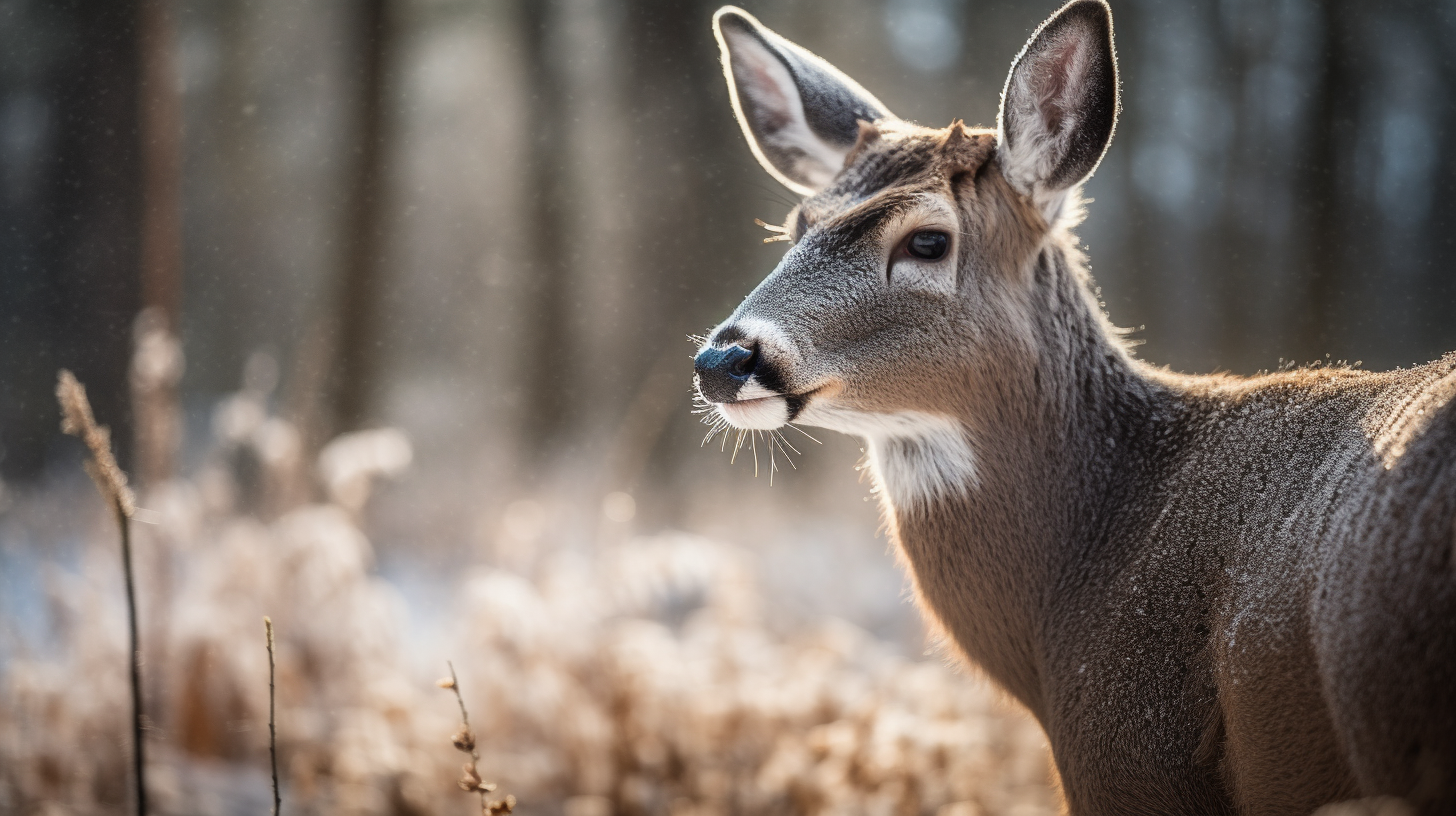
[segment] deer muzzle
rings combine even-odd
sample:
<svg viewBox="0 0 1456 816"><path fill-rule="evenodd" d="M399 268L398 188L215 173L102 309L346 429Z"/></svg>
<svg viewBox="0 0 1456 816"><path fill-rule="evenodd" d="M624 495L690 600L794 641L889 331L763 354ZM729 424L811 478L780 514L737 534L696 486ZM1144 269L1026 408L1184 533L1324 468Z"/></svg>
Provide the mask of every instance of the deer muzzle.
<svg viewBox="0 0 1456 816"><path fill-rule="evenodd" d="M756 374L765 369L758 346L754 343L742 344L735 342L722 347L710 345L701 350L695 358L696 383L700 395L717 409L718 413L734 427L765 430L780 427L788 420L790 412L786 398L775 390L766 386Z"/></svg>

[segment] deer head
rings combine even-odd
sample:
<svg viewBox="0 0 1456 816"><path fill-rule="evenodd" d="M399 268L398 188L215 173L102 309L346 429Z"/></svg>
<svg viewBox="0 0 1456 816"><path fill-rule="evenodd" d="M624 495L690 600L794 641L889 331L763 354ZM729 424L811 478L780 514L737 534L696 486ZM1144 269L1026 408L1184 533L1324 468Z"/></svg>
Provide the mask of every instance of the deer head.
<svg viewBox="0 0 1456 816"><path fill-rule="evenodd" d="M1030 382L1037 358L1049 341L1035 330L1048 295L1035 261L1049 240L1072 246L1066 231L1080 219L1079 185L1093 172L1111 140L1119 104L1110 12L1102 0L1074 0L1044 22L1015 60L1005 85L997 129L925 128L899 119L866 90L822 59L770 31L745 11L725 6L713 20L735 112L755 156L771 175L803 197L782 229L792 243L779 265L708 338L694 360L698 392L724 421L740 429L768 430L796 422L864 436L882 477L906 504L971 485L976 481L975 428L989 410L986 394L1004 391L1020 378Z"/></svg>

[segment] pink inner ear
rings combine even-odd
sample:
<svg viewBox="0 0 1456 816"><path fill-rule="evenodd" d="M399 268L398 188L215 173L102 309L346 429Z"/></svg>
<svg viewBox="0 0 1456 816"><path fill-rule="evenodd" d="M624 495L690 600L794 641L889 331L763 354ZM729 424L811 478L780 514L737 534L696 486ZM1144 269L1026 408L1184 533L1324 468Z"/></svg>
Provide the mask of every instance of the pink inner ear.
<svg viewBox="0 0 1456 816"><path fill-rule="evenodd" d="M791 102L778 83L770 67L757 59L745 58L742 63L743 76L739 77L740 93L746 93L754 104L757 123L766 137L788 126L793 118L793 113L790 108ZM734 74L738 74L737 65Z"/></svg>
<svg viewBox="0 0 1456 816"><path fill-rule="evenodd" d="M1076 79L1084 68L1082 64L1082 43L1078 38L1068 37L1050 45L1038 58L1033 90L1037 108L1048 134L1056 134L1061 131L1068 111L1073 105L1072 97L1075 92Z"/></svg>

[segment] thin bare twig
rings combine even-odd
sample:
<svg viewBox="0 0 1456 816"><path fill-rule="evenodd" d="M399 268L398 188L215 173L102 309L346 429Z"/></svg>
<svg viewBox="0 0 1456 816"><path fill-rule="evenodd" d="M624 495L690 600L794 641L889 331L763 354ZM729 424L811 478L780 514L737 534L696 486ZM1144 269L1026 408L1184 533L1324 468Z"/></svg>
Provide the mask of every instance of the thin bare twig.
<svg viewBox="0 0 1456 816"><path fill-rule="evenodd" d="M103 498L110 506L119 530L128 620L132 714L133 770L137 815L147 815L146 794L144 732L141 681L141 664L135 584L129 522L135 510L135 502L125 474L117 464L112 450L108 428L97 425L84 388L69 370L62 369L58 374L57 396L62 414L61 428L64 433L76 436L84 442L92 457L85 465Z"/></svg>
<svg viewBox="0 0 1456 816"><path fill-rule="evenodd" d="M275 645L273 625L270 617L264 616L264 620L269 661L269 741L272 783L273 806L272 811L273 816L279 816L281 809L281 797L277 761L275 669Z"/></svg>
<svg viewBox="0 0 1456 816"><path fill-rule="evenodd" d="M467 711L460 691L457 677L452 662L446 661L451 675L436 682L439 687L453 691L460 709L462 718L462 729L451 738L457 750L470 756L470 761L462 765L462 777L457 781L462 790L479 793L482 816L504 816L512 812L516 803L515 795L507 795L503 800L490 800L486 795L497 787L494 783L483 781L477 767L479 755L476 745L476 738L470 727Z"/></svg>

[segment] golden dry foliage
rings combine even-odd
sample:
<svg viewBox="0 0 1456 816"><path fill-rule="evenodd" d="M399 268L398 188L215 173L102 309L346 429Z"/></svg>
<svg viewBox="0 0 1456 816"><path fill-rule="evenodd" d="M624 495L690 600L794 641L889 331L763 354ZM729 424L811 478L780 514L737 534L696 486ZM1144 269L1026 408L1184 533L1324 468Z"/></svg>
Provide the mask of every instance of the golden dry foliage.
<svg viewBox="0 0 1456 816"><path fill-rule="evenodd" d="M220 408L218 447L192 479L169 481L143 497L157 524L139 526L139 555L169 549L174 592L146 593L156 576L140 577L160 632L149 640L150 788L156 814L262 813L268 809L268 664L255 627L265 612L276 625L278 757L284 796L291 814L462 814L477 807L459 796L457 754L441 738L458 728L456 707L441 698L425 665L452 653L469 684L459 690L473 717L456 741L470 749L472 780L484 769L516 793L516 814L724 816L959 816L1052 814L1058 811L1043 736L1027 716L1006 706L990 688L934 659L910 659L847 622L828 620L807 629L779 629L773 608L757 589L751 552L679 532L608 545L587 540L539 545L533 556L463 569L446 622L406 630L408 615L396 590L373 571L371 548L352 505L308 504L264 520L243 511L243 478L229 467L242 445L263 445L283 431L275 417L251 416L250 427L275 431L238 433L241 402ZM124 793L125 636L113 610L119 588L100 524L80 575L58 572L52 595L61 627L54 656L19 656L4 665L0 691L0 812L121 813ZM361 462L395 461L381 454L355 457Z"/></svg>

